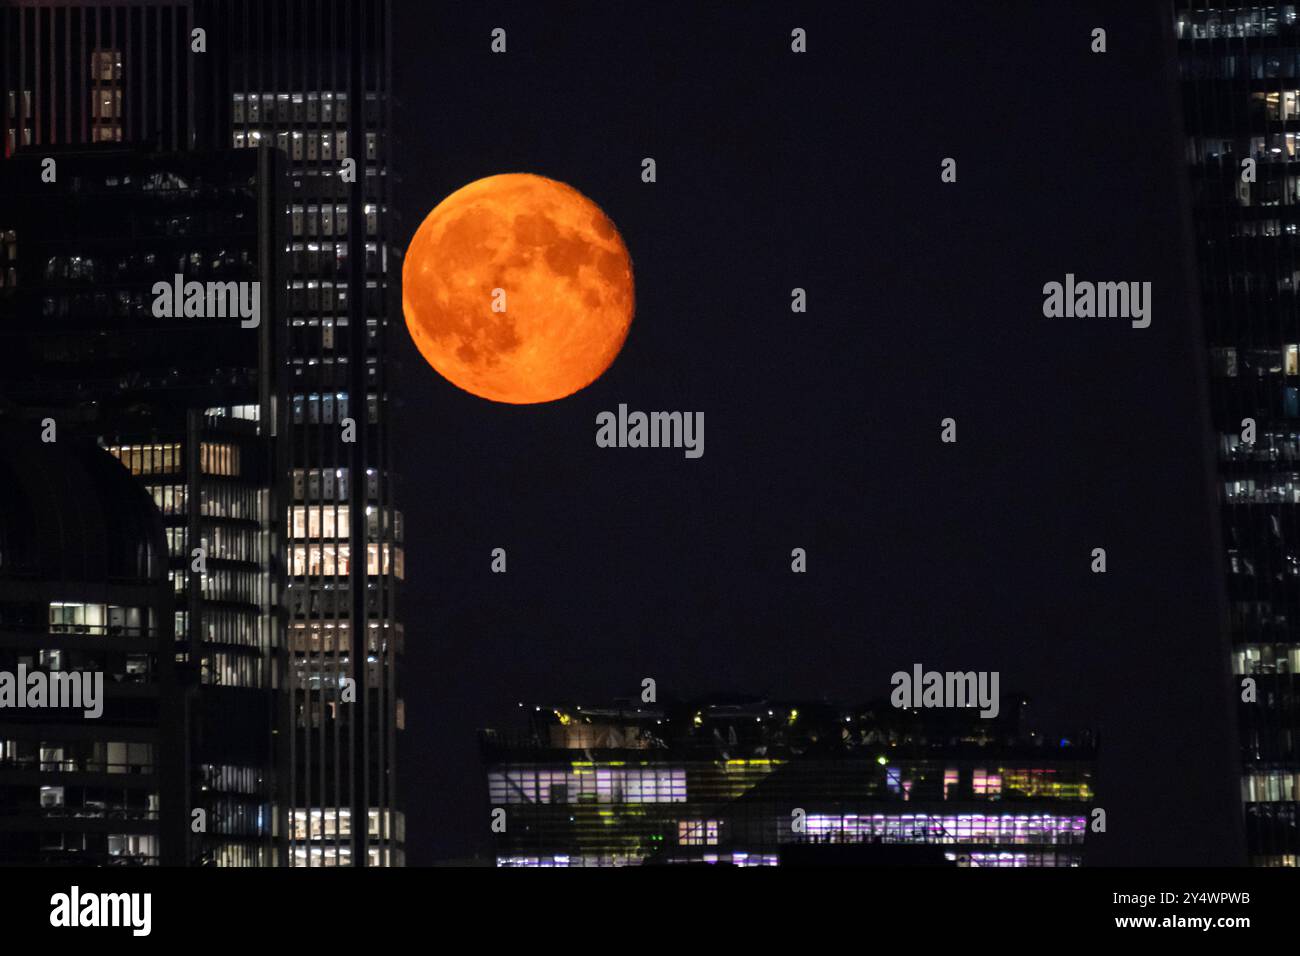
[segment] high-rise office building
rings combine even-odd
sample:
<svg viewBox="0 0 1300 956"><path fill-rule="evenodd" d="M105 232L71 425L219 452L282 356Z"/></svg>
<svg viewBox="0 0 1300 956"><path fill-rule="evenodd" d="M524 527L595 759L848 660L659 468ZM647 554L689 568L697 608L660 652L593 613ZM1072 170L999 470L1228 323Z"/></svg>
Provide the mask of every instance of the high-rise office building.
<svg viewBox="0 0 1300 956"><path fill-rule="evenodd" d="M1089 813L1094 804L1096 747L1090 736L1049 742L1019 729L1020 700L1004 697L1002 716L986 721L973 712L896 710L887 704L858 708L741 698L714 698L671 705L527 706L528 729L520 732L483 731L480 744L487 775L496 863L500 866L611 866L668 863L716 863L751 866L844 861L990 867L1081 866Z"/></svg>
<svg viewBox="0 0 1300 956"><path fill-rule="evenodd" d="M177 725L165 711L174 694L172 606L162 522L144 490L95 443L71 438L45 444L33 428L0 427L0 673L9 684L0 714L0 865L141 865L183 862L174 854L184 841L185 813L171 813L171 833L165 833L161 812L183 784ZM80 683L81 707L51 706L70 703L72 694L57 700L48 689ZM46 689L39 697L27 692L41 681Z"/></svg>
<svg viewBox="0 0 1300 956"><path fill-rule="evenodd" d="M14 0L0 11L0 125L7 155L67 144L126 143L169 149L272 147L289 160L289 194L282 208L291 267L286 283L285 347L279 356L288 384L285 433L291 501L285 514L289 666L285 675L290 704L285 719L291 865L401 865L405 829L396 794L397 735L405 720L395 666L405 637L397 615L398 582L404 577L401 513L395 508L389 324L398 307L400 260L391 243L395 228L391 169L391 0Z"/></svg>
<svg viewBox="0 0 1300 956"><path fill-rule="evenodd" d="M270 318L283 312L285 162L274 150L160 153L105 147L38 156L23 153L0 165L0 384L1 414L27 435L49 443L93 439L152 497L164 528L166 567L174 595L173 680L162 689L158 717L179 742L159 762L177 787L162 794L158 858L176 865L283 865L287 830L283 738L273 732L283 722L286 633L283 609L288 473L275 410L286 407L286 384L276 356L283 330ZM61 621L51 604L51 628L81 620ZM74 671L77 655L53 662ZM193 810L203 811L200 827L188 826Z"/></svg>
<svg viewBox="0 0 1300 956"><path fill-rule="evenodd" d="M1300 17L1296 3L1177 1L1173 20L1178 46L1205 342L1208 352L1212 421L1217 437L1217 467L1233 672L1241 694L1238 710L1247 849L1253 865L1300 866L1300 569Z"/></svg>
<svg viewBox="0 0 1300 956"><path fill-rule="evenodd" d="M404 863L404 819L398 810L395 783L397 733L404 720L395 664L404 638L396 613L398 583L404 576L403 527L393 496L389 323L399 307L400 261L390 245L394 223L389 169L391 100L391 15L387 0L347 3L195 3L195 17L209 23L209 48L221 51L196 85L211 111L195 132L238 147L272 146L289 159L288 241L291 252L288 367L292 513L290 519L289 640L293 705L290 759L295 801L290 820L292 862L298 865L350 865L360 853L366 866ZM340 682L350 678L354 701L341 698Z"/></svg>

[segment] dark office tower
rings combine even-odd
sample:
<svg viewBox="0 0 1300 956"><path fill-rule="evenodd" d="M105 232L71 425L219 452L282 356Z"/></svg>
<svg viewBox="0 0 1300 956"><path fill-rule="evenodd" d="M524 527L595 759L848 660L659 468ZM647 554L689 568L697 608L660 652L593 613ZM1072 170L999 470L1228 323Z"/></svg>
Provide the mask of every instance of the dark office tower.
<svg viewBox="0 0 1300 956"><path fill-rule="evenodd" d="M192 3L181 0L0 0L0 130L3 134L3 157L24 147L115 142L139 143L166 150L186 149L193 143L194 113L193 83L197 64L191 53Z"/></svg>
<svg viewBox="0 0 1300 956"><path fill-rule="evenodd" d="M405 722L395 663L405 637L396 614L398 583L404 576L401 515L394 504L390 332L400 304L400 253L390 245L397 229L392 198L391 0L143 0L139 2L7 0L11 9L0 9L0 91L5 91L3 129L12 130L15 148L39 153L44 145L104 141L201 148L272 146L289 158L291 194L283 212L292 260L283 362L290 382L288 417L291 492L288 598L293 702L286 726L294 800L290 819L291 863L305 865L401 865L405 827L395 793L397 732ZM203 53L194 52L195 30L202 30Z"/></svg>
<svg viewBox="0 0 1300 956"><path fill-rule="evenodd" d="M972 711L896 710L887 703L857 708L729 697L666 705L536 706L528 708L529 731L516 735L485 730L481 739L491 810L506 826L493 830L497 866L530 867L705 863L744 866L826 863L897 864L979 867L1068 867L1082 865L1088 816L1095 801L1096 748L1088 734L1074 740L1045 741L1019 727L1020 700L1003 697L1001 716L986 721Z"/></svg>
<svg viewBox="0 0 1300 956"><path fill-rule="evenodd" d="M163 861L176 845L164 831L163 810L182 828L185 817L170 800L179 781L178 744L163 713L172 679L172 599L166 573L166 548L160 516L144 491L102 448L72 439L43 444L34 430L2 427L0 435L0 682L15 681L19 693L26 693L33 673L40 673L49 684L99 674L98 708L57 707L48 695L40 707L18 707L14 696L0 688L0 865L144 865Z"/></svg>
<svg viewBox="0 0 1300 956"><path fill-rule="evenodd" d="M1217 433L1222 532L1230 616L1232 669L1244 695L1253 681L1255 699L1239 703L1242 786L1249 860L1262 867L1300 865L1300 549L1300 21L1295 4L1179 0L1175 8L1205 338L1208 352L1213 424Z"/></svg>
<svg viewBox="0 0 1300 956"><path fill-rule="evenodd" d="M168 862L201 865L270 865L287 863L287 774L280 769L286 756L274 729L284 721L285 626L283 613L287 447L280 439L287 389L278 356L284 330L274 319L284 310L284 159L272 150L161 154L101 146L78 152L53 149L14 157L0 166L0 415L22 423L22 433L58 443L90 437L106 448L107 461L144 488L161 513L175 598L175 693L164 695L161 719L182 741L167 765L179 766L178 791L163 799L164 831L180 814L182 826L162 847ZM203 827L192 831L187 808L204 810ZM52 605L50 620L81 628L80 617L59 617Z"/></svg>
<svg viewBox="0 0 1300 956"><path fill-rule="evenodd" d="M400 260L390 245L394 229L390 175L391 21L388 0L341 2L195 2L195 23L207 28L209 54L195 80L203 110L197 138L242 148L270 146L287 156L291 178L286 224L291 255L287 364L293 504L289 522L290 686L293 692L291 858L295 865L402 865L405 820L395 808L396 733L404 721L395 664L404 637L396 616L397 583L404 575L401 514L394 508L389 348L390 320L399 313Z"/></svg>

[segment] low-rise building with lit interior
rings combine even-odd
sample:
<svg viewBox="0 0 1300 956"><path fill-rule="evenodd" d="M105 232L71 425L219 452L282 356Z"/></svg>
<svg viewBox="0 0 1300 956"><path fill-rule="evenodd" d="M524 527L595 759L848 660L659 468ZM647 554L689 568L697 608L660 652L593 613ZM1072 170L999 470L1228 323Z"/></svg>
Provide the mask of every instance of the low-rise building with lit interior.
<svg viewBox="0 0 1300 956"><path fill-rule="evenodd" d="M494 853L497 866L610 866L665 863L753 865L855 863L1015 867L1082 866L1096 783L1096 740L1091 734L1048 740L1021 728L1022 699L1004 697L999 717L982 720L976 710L894 709L888 702L849 709L819 702L781 702L757 698L717 697L663 705L626 703L602 706L523 705L527 727L515 732L482 730L479 741L486 771Z"/></svg>

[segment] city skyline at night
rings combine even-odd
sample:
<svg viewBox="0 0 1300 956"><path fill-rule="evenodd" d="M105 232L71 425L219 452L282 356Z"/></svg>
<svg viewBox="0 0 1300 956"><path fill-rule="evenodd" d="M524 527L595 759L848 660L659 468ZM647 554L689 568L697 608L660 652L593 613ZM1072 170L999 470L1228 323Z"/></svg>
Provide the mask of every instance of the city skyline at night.
<svg viewBox="0 0 1300 956"><path fill-rule="evenodd" d="M386 2L334 5L330 16L318 17L302 5L166 0L133 4L86 2L16 2L5 9L6 126L15 129L11 148L99 144L100 149L259 149L278 153L286 171L278 223L267 224L284 254L273 307L261 310L277 323L263 360L274 367L276 389L264 390L260 401L227 407L226 417L251 417L274 442L274 515L266 515L270 552L260 585L272 593L259 638L274 657L264 678L278 688L281 762L266 816L284 814L275 831L288 834L288 861L294 865L344 865L361 853L371 865L401 865L404 822L396 797L396 750L403 705L397 691L396 661L405 637L396 615L396 595L404 570L401 514L393 505L387 350L389 316L398 292L389 272L400 266L387 241L394 212L389 198L390 12ZM204 273L201 251L191 261L143 270L149 280ZM339 707L346 681L355 707ZM354 835L351 819L370 821Z"/></svg>
<svg viewBox="0 0 1300 956"><path fill-rule="evenodd" d="M1025 934L1050 925L1230 927L1281 920L1285 876L1300 867L1300 528L1300 259L1300 3L1211 0L940 0L897 4L379 0L0 0L0 867L33 870L15 905L53 930L110 926L158 936L253 929L231 900L276 898L269 939L361 931L371 942L441 916L407 899L509 901L504 929L540 926L572 901L627 918L636 879L713 906L723 897L690 881L751 880L744 922L780 911L850 913L877 899L885 916ZM561 868L620 874L470 873Z"/></svg>

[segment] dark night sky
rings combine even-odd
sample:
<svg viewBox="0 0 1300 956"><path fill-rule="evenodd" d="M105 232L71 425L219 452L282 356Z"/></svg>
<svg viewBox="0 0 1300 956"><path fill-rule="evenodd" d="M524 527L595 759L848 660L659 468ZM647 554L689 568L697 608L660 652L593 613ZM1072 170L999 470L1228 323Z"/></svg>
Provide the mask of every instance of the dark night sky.
<svg viewBox="0 0 1300 956"><path fill-rule="evenodd" d="M521 407L491 403L456 389L427 367L401 331L404 396L401 446L407 549L404 770L410 863L423 864L485 848L489 812L474 730L519 721L515 700L629 697L649 675L663 696L735 691L859 701L886 695L895 669L991 669L1032 698L1039 727L1097 727L1102 735L1101 791L1111 830L1093 844L1097 864L1231 862L1234 787L1216 622L1214 562L1193 326L1175 179L1180 147L1159 33L1163 3L981 2L822 4L805 13L793 4L400 4L401 194L405 236L444 195L481 176L525 170L565 181L595 200L619 227L634 259L638 311L622 355L599 382L560 403ZM1152 280L1153 327L1136 331L1121 319L1044 319L1041 286L1070 272L1094 280ZM705 457L687 461L678 450L596 448L594 416L622 401L634 409L705 412ZM1092 27L1108 28L1110 52L1088 52ZM940 184L939 161L958 158L958 184ZM808 548L808 574L789 572L792 547ZM509 573L489 573L489 552L507 548ZM1089 552L1108 550L1109 574L1090 574ZM941 444L939 421L957 418L959 443ZM792 27L808 30L809 53L789 52ZM509 53L490 54L489 32L507 29ZM808 313L790 313L792 287L808 289ZM640 182L644 156L658 160L658 183Z"/></svg>

